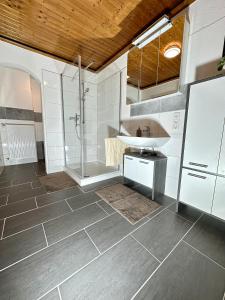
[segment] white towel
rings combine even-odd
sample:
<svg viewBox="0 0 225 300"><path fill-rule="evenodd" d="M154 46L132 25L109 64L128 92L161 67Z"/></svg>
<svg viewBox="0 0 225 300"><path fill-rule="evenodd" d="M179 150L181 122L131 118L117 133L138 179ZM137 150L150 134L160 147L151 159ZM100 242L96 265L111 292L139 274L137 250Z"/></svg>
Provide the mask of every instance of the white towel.
<svg viewBox="0 0 225 300"><path fill-rule="evenodd" d="M106 166L118 166L123 160L123 155L127 146L126 144L125 144L117 138L106 138L105 141L105 150L106 162Z"/></svg>

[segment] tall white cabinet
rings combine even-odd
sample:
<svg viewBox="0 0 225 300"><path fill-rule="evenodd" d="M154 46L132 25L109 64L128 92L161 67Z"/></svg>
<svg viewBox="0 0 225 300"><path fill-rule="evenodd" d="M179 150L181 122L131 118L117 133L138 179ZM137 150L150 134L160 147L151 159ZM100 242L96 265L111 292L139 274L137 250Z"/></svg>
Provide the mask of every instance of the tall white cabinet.
<svg viewBox="0 0 225 300"><path fill-rule="evenodd" d="M186 112L186 129L184 137L183 158L178 199L180 202L188 204L201 210L225 220L225 134L224 130L225 122L225 76L212 79L193 84L190 87L188 104L188 108Z"/></svg>

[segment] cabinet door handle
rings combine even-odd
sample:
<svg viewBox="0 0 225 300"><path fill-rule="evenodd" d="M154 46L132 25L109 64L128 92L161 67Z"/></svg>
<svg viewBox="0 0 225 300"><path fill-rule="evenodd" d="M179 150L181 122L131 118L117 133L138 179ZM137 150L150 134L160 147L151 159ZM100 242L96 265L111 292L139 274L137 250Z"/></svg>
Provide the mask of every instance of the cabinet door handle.
<svg viewBox="0 0 225 300"><path fill-rule="evenodd" d="M209 165L202 164L191 162L189 162L189 165L197 166L205 168L209 167L207 166Z"/></svg>
<svg viewBox="0 0 225 300"><path fill-rule="evenodd" d="M205 179L208 177L204 176L191 173L188 173L189 177L190 176L196 177L201 179Z"/></svg>
<svg viewBox="0 0 225 300"><path fill-rule="evenodd" d="M134 159L130 157L126 157L127 158L125 159L132 160Z"/></svg>
<svg viewBox="0 0 225 300"><path fill-rule="evenodd" d="M145 161L141 161L141 160L138 162L145 164L149 164L149 162Z"/></svg>

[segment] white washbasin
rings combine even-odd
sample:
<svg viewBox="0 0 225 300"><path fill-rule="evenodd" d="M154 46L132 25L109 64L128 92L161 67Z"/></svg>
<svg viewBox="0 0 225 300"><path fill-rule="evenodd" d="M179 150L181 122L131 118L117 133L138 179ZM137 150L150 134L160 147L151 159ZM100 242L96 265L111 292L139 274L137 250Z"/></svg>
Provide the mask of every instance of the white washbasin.
<svg viewBox="0 0 225 300"><path fill-rule="evenodd" d="M130 146L142 148L154 147L153 148L164 146L163 145L169 141L170 137L141 137L123 136L117 136L118 140L119 139L126 144Z"/></svg>

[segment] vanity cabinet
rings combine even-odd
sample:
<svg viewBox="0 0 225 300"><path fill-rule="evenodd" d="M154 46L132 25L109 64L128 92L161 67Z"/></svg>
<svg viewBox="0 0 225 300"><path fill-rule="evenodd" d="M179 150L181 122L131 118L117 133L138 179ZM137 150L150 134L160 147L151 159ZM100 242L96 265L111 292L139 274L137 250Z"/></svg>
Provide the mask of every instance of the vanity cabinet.
<svg viewBox="0 0 225 300"><path fill-rule="evenodd" d="M131 180L143 185L152 189L152 197L153 201L157 194L163 194L165 187L166 167L167 161L166 157L153 157L149 156L147 159L142 157L138 153L133 155L133 153L129 155L124 155L124 177Z"/></svg>

